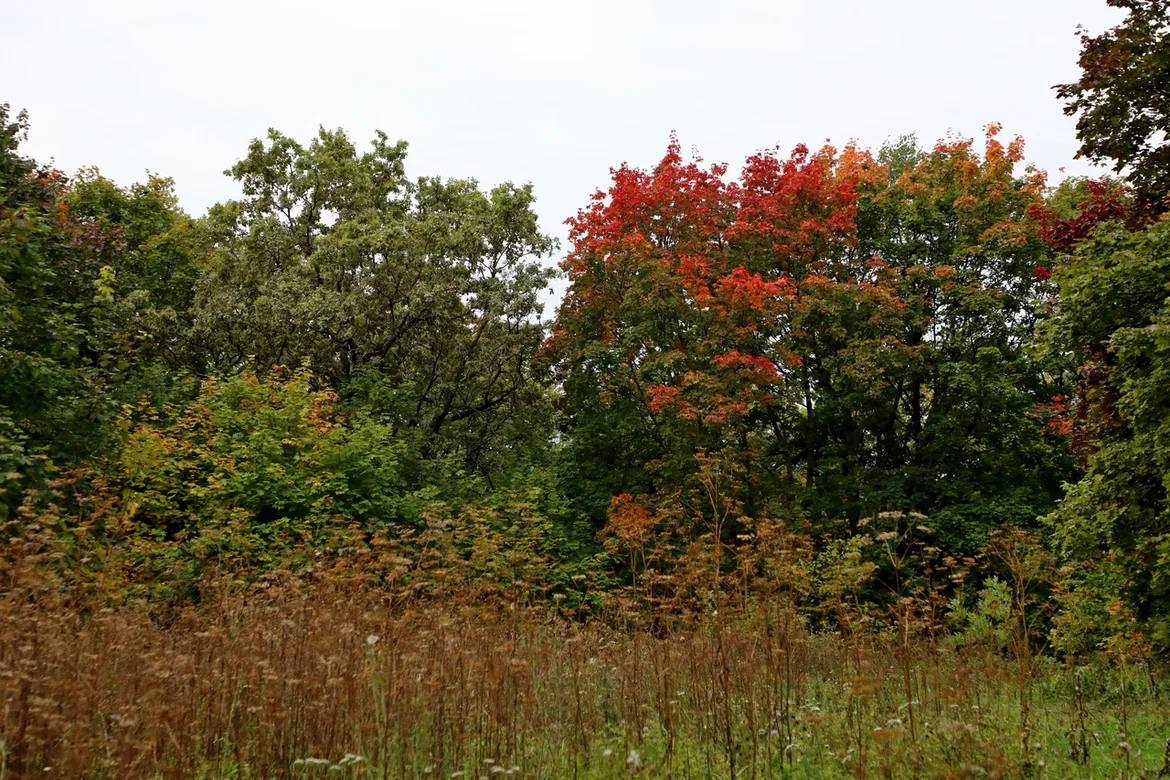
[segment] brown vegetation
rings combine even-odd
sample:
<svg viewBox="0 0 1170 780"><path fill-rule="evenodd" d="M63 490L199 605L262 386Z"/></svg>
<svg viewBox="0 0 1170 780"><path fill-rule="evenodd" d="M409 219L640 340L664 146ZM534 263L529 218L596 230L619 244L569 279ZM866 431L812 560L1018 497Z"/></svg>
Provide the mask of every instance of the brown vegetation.
<svg viewBox="0 0 1170 780"><path fill-rule="evenodd" d="M650 776L696 777L849 776L1015 776L1052 767L1050 776L1097 776L1097 770L1136 778L1141 767L1158 768L1167 715L1152 675L1075 671L1035 658L1009 658L983 645L958 649L891 632L810 634L791 610L763 605L749 614L714 614L674 631L651 632L597 620L582 625L532 610L456 605L393 609L372 591L273 579L245 594L225 588L161 622L134 608L103 608L87 614L67 604L8 597L0 611L1 776L118 777L447 777L451 776L606 777L641 771Z"/></svg>

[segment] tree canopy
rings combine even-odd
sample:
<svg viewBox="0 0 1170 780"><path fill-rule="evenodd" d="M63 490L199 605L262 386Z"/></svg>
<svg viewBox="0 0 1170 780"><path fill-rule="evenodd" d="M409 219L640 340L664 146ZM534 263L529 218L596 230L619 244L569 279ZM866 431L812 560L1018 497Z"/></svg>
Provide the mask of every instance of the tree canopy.
<svg viewBox="0 0 1170 780"><path fill-rule="evenodd" d="M833 622L849 602L852 632L881 614L934 633L945 620L960 626L1004 594L1004 567L1026 567L1031 589L1016 588L1008 617L1043 599L1040 621L1022 627L1025 644L1042 635L1067 654L1120 644L1170 648L1170 150L1170 28L1165 0L1109 0L1129 14L1115 29L1082 38L1081 79L1057 90L1077 122L1082 156L1113 163L1117 177L1053 182L1025 162L1024 142L990 123L978 139L952 135L928 145L906 135L879 146L766 148L733 167L686 157L676 136L651 168L623 163L569 220L566 251L539 226L532 185L407 175L407 145L380 132L361 150L343 130L322 129L304 143L272 129L227 170L242 194L194 217L181 210L175 182L157 174L125 187L87 167L71 177L24 156L28 115L0 107L0 583L24 570L18 549L79 590L173 605L196 599L214 571L253 581L357 561L358 576L400 597L542 598L571 614L684 620L734 600L790 599L803 620ZM556 313L543 311L558 258L568 286Z"/></svg>

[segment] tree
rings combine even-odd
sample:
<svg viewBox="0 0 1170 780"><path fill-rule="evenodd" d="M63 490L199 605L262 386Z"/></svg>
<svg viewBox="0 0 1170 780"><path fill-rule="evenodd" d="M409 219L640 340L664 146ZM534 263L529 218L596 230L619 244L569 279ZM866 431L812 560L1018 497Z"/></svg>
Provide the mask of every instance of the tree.
<svg viewBox="0 0 1170 780"><path fill-rule="evenodd" d="M1047 427L1053 385L1028 351L1040 303L1051 293L1051 256L1034 209L1043 202L1043 176L1016 174L1023 142L1002 143L993 125L980 155L969 139L950 139L923 153L910 141L887 147L877 157L857 148L764 152L748 159L737 182L725 181L726 168L683 161L675 141L655 169L616 168L611 185L570 221L572 248L564 264L571 284L546 349L564 389L564 427L580 506L599 522L625 523L631 506L638 507L638 558L649 562L645 529L689 526L691 537L719 533L711 548L722 552L746 529L772 518L807 519L821 537L860 534L869 521L887 512L932 515L941 541L951 548L974 549L994 526L1009 521L1029 522L1052 506L1070 464L1067 440ZM735 513L713 517L702 464L720 463L721 496L732 497Z"/></svg>
<svg viewBox="0 0 1170 780"><path fill-rule="evenodd" d="M781 268L756 269L732 247L730 235L736 220L736 189L721 181L726 167L684 163L676 140L651 173L624 166L613 172L613 185L569 222L573 249L564 263L571 284L546 351L559 368L572 461L586 492L584 509L599 518L613 494L675 490L694 474L696 449L720 451L730 448L749 458L749 420L773 400L791 358L779 340L785 303L792 295L791 283ZM793 167L822 166L802 150L792 162ZM776 159L770 156L760 162L765 167Z"/></svg>
<svg viewBox="0 0 1170 780"><path fill-rule="evenodd" d="M1167 198L1170 193L1170 4L1165 0L1107 0L1110 6L1127 10L1127 17L1121 24L1096 36L1082 32L1079 62L1082 73L1078 81L1055 86L1058 96L1065 101L1065 114L1077 116L1078 137L1081 143L1079 154L1097 162L1111 162L1116 172L1126 174L1145 208L1156 213L1170 208Z"/></svg>
<svg viewBox="0 0 1170 780"><path fill-rule="evenodd" d="M853 332L854 345L844 348L832 386L856 389L843 411L845 431L853 418L860 421L860 441L873 444L840 448L836 458L856 457L855 472L867 475L860 488L867 513L880 509L924 512L946 546L973 549L985 543L988 529L1003 523L1031 524L1059 495L1060 480L1069 475L1068 443L1043 425L1045 403L1067 388L1052 380L1031 349L1041 306L1054 290L1050 279L1053 257L1036 214L1045 198L1044 176L1036 171L1017 172L1025 151L1022 138L1000 141L1001 127L989 125L980 151L972 139L949 138L922 152L909 138L883 149L877 158L887 169L887 179L863 195L858 209L859 254L877 264L889 290L888 330L867 336L865 326Z"/></svg>
<svg viewBox="0 0 1170 780"><path fill-rule="evenodd" d="M98 269L85 244L86 232L62 203L68 182L59 171L38 167L34 161L19 154L19 145L28 135L28 117L23 111L12 118L7 103L0 105L0 378L0 488L6 497L0 504L1 517L22 489L37 482L49 461L77 459L104 446L104 423L112 418L113 409L100 389L100 377L94 369L95 346L86 327L91 313Z"/></svg>
<svg viewBox="0 0 1170 780"><path fill-rule="evenodd" d="M1065 619L1082 638L1100 639L1100 628L1109 624L1108 604L1123 605L1150 626L1161 646L1170 644L1170 455L1170 221L1164 219L1143 231L1128 231L1117 225L1101 228L1079 246L1073 256L1055 277L1060 286L1059 304L1053 316L1051 336L1073 353L1074 360L1089 367L1077 408L1077 428L1089 428L1083 453L1087 461L1084 476L1068 488L1058 508L1047 518L1058 546L1071 565Z"/></svg>
<svg viewBox="0 0 1170 780"><path fill-rule="evenodd" d="M88 313L86 327L96 352L96 363L113 398L128 404L147 396L164 403L178 392L178 401L194 392L202 347L192 339L193 301L200 274L199 262L204 246L194 221L179 208L172 179L151 175L146 181L123 189L91 168L80 171L62 194L60 204L85 240L81 242L97 273L88 290L94 304Z"/></svg>
<svg viewBox="0 0 1170 780"><path fill-rule="evenodd" d="M275 131L251 144L248 155L228 171L242 184L244 199L214 206L205 224L212 246L196 301L195 331L208 348L207 369L223 372L305 364L327 383L404 428L419 431L424 454L461 453L470 465L489 470L516 442L506 434L522 432L544 405L545 391L534 379L529 360L543 338L539 295L553 272L538 262L555 244L538 230L531 187L502 184L486 194L472 180L407 179L404 170L406 146L378 133L369 152L359 154L342 131L323 131L306 147Z"/></svg>

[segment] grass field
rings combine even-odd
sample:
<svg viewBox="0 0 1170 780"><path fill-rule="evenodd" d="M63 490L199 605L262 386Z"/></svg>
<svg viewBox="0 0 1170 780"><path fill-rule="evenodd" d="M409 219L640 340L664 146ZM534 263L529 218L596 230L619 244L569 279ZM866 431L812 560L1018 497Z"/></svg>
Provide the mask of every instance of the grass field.
<svg viewBox="0 0 1170 780"><path fill-rule="evenodd" d="M1170 706L1158 675L1145 666L1072 665L1041 657L1016 659L979 647L953 650L925 639L899 642L889 636L806 633L789 612L762 607L751 615L714 616L685 630L670 632L597 623L581 625L530 612L480 608L391 609L371 598L296 589L263 596L223 598L166 618L130 609L82 614L66 605L6 605L0 626L0 778L22 777L379 777L679 777L1043 777L1052 778L1167 777Z"/></svg>

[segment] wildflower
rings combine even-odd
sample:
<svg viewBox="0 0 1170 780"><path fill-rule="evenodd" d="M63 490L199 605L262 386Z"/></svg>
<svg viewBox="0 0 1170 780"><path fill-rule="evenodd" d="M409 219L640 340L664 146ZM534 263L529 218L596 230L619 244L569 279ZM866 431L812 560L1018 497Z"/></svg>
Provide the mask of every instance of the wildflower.
<svg viewBox="0 0 1170 780"><path fill-rule="evenodd" d="M642 760L638 751L631 749L628 754L626 763L630 773L635 774L640 771L642 764Z"/></svg>

